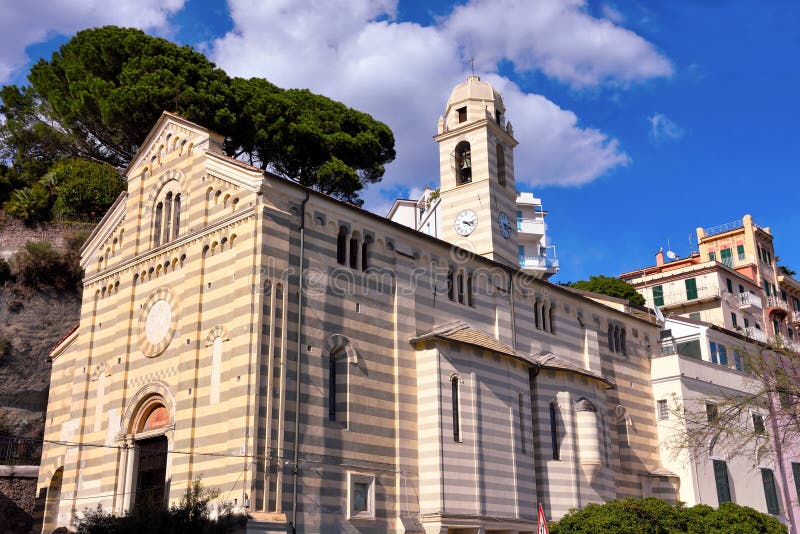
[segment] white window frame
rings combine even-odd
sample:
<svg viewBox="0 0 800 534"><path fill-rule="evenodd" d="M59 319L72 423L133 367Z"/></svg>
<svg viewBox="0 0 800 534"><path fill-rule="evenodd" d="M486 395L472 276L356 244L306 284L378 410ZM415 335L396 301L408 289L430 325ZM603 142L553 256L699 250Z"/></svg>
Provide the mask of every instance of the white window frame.
<svg viewBox="0 0 800 534"><path fill-rule="evenodd" d="M375 476L367 473L353 472L348 472L347 511L347 519L362 519L371 520L375 519ZM367 510L354 512L353 507L353 500L355 493L355 484L367 484Z"/></svg>

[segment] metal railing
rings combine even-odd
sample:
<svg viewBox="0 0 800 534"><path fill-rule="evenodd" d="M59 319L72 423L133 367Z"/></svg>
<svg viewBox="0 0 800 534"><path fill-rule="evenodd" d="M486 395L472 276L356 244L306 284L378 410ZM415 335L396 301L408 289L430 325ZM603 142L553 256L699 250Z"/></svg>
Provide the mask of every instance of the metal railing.
<svg viewBox="0 0 800 534"><path fill-rule="evenodd" d="M39 465L41 457L43 441L41 439L7 436L0 436L0 465Z"/></svg>
<svg viewBox="0 0 800 534"><path fill-rule="evenodd" d="M558 259L544 256L530 256L526 255L524 256L520 256L520 267L531 269L551 269L560 267Z"/></svg>
<svg viewBox="0 0 800 534"><path fill-rule="evenodd" d="M696 291L696 295L692 298L690 298L686 291L679 291L663 293L663 304L660 306L666 306L682 304L687 302L691 302L709 298L717 298L721 297L719 287L699 287Z"/></svg>
<svg viewBox="0 0 800 534"><path fill-rule="evenodd" d="M722 233L743 227L743 223L742 220L737 220L726 223L710 227L704 229L705 236L710 236Z"/></svg>
<svg viewBox="0 0 800 534"><path fill-rule="evenodd" d="M745 335L751 339L765 343L767 342L767 335L763 330L752 327L747 327L749 328L745 328Z"/></svg>

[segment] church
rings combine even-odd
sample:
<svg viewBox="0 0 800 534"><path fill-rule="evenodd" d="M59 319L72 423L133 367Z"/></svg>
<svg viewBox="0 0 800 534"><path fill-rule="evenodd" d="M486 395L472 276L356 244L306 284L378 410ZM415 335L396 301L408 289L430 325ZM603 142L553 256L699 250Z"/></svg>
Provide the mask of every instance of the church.
<svg viewBox="0 0 800 534"><path fill-rule="evenodd" d="M654 496L675 501L678 480L660 464L650 375L650 356L659 349L659 326L642 310L556 285L520 267L513 152L517 144L500 93L475 75L454 88L434 138L440 150L441 178L437 208L438 231L427 233L344 203L224 155L222 136L165 111L126 170L127 187L89 238L81 254L84 277L80 324L53 349L51 385L38 489L46 498L43 533L72 524L76 513L99 506L119 514L143 503L166 506L177 503L191 480L219 490L219 500L249 514L248 532L534 533L539 504L553 521L572 508L616 498Z"/></svg>

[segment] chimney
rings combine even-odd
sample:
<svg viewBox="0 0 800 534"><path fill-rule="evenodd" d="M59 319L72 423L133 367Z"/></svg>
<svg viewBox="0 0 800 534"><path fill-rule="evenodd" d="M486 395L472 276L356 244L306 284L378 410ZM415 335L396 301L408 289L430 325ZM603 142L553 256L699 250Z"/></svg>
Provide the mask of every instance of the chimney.
<svg viewBox="0 0 800 534"><path fill-rule="evenodd" d="M662 266L664 263L664 257L663 248L660 248L657 254L656 255L656 266Z"/></svg>

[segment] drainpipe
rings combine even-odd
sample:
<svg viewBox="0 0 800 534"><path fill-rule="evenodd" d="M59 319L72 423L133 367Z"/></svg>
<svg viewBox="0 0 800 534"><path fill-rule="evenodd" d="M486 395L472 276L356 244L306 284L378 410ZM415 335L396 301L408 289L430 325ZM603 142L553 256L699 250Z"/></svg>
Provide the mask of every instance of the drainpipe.
<svg viewBox="0 0 800 534"><path fill-rule="evenodd" d="M516 352L517 348L516 327L515 309L514 290L514 277L517 271L509 271L509 291L510 309L511 329L512 347Z"/></svg>
<svg viewBox="0 0 800 534"><path fill-rule="evenodd" d="M300 412L301 354L302 354L301 345L302 338L303 316L302 312L304 287L303 283L304 267L304 242L305 220L305 208L310 196L310 191L306 188L305 197L301 204L300 213L300 225L299 229L300 235L298 294L298 313L296 355L295 376L296 383L294 429L293 466L292 518L291 523L292 533L296 533L297 513L298 479L299 443Z"/></svg>

